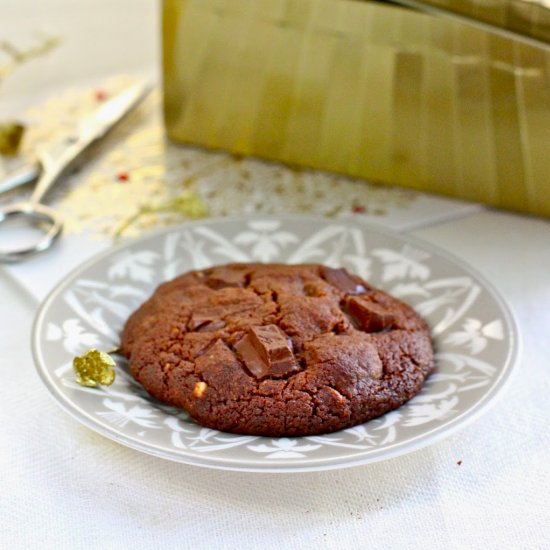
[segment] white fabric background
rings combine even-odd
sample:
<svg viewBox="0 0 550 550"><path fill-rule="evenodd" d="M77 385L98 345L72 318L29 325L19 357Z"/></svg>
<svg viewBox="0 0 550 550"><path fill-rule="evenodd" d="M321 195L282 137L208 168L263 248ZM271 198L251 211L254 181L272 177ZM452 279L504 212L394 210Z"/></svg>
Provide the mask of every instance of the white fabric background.
<svg viewBox="0 0 550 550"><path fill-rule="evenodd" d="M522 334L523 350L516 373L505 395L478 421L447 440L404 457L353 469L309 474L249 474L209 470L167 462L127 449L90 431L69 417L53 401L35 373L29 345L31 325L38 304L0 270L0 548L18 549L265 548L350 548L541 549L550 547L550 222L488 211L413 232L459 255L489 278L515 310ZM28 36L33 29L65 36L65 47L52 54L45 65L34 61L3 85L0 114L4 115L25 104L25 92L57 88L88 77L120 71L154 71L157 50L156 31L158 4L150 0L2 0L0 7L0 37Z"/></svg>

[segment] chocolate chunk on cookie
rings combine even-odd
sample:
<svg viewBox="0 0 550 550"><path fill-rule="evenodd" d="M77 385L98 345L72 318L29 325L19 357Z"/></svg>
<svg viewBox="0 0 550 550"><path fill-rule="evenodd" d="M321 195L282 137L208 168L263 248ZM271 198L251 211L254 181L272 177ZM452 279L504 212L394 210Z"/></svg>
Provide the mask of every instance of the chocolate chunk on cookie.
<svg viewBox="0 0 550 550"><path fill-rule="evenodd" d="M128 357L131 373L154 398L186 410L198 423L211 428L235 433L274 436L292 436L328 433L358 424L397 408L417 393L434 366L433 349L428 327L413 309L343 269L335 269L320 265L231 264L187 273L163 285L128 319L122 335L122 351Z"/></svg>
<svg viewBox="0 0 550 550"><path fill-rule="evenodd" d="M320 271L321 277L339 290L347 294L356 294L365 293L367 290L364 283L354 276L349 274L344 268L337 269L321 266Z"/></svg>
<svg viewBox="0 0 550 550"><path fill-rule="evenodd" d="M263 379L267 377L276 378L281 378L299 370L292 349L292 343L283 331L275 324L250 327L248 333L234 346L237 354L254 377L258 379Z"/></svg>
<svg viewBox="0 0 550 550"><path fill-rule="evenodd" d="M386 308L376 303L364 298L355 296L347 298L345 302L346 306L346 310L352 318L359 329L368 332L378 332L392 327L394 320L393 313Z"/></svg>

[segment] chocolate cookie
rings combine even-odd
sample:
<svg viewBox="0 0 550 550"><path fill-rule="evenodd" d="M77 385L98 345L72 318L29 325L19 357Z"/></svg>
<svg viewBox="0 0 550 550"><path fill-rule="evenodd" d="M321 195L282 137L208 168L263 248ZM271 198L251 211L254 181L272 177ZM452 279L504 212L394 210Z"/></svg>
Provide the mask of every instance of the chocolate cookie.
<svg viewBox="0 0 550 550"><path fill-rule="evenodd" d="M418 392L434 364L430 333L424 321L409 307L344 270L317 265L233 264L188 273L161 285L149 300L129 317L122 336L122 351L128 358L132 374L156 399L184 409L201 425L228 432L272 436L295 436L328 433L361 423L400 406Z"/></svg>

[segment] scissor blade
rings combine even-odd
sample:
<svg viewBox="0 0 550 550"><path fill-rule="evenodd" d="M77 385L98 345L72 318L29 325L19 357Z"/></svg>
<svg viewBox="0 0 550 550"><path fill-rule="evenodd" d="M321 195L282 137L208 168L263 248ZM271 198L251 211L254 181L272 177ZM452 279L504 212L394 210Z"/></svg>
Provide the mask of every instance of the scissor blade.
<svg viewBox="0 0 550 550"><path fill-rule="evenodd" d="M10 173L1 180L0 181L0 195L15 188L35 181L40 176L40 167L38 163L29 163L22 166L16 170Z"/></svg>
<svg viewBox="0 0 550 550"><path fill-rule="evenodd" d="M92 115L83 120L75 138L59 155L44 150L38 157L43 169L42 174L29 200L34 203L40 202L61 175L69 169L89 146L100 139L127 113L144 97L149 90L149 84L140 82L108 101Z"/></svg>
<svg viewBox="0 0 550 550"><path fill-rule="evenodd" d="M147 82L141 82L132 86L123 92L108 100L94 113L83 120L79 128L80 137L89 141L98 139L102 137L114 126L146 96L151 89L151 85Z"/></svg>

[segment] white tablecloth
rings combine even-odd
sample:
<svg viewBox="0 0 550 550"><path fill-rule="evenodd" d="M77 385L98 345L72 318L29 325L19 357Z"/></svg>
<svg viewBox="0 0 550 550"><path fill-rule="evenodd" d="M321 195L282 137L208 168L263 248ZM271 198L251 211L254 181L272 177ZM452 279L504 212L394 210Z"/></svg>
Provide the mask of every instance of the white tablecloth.
<svg viewBox="0 0 550 550"><path fill-rule="evenodd" d="M29 345L31 325L39 303L0 269L0 512L0 548L133 548L462 548L549 548L550 535L550 335L550 222L487 210L413 230L414 234L451 251L475 267L493 283L515 311L524 345L514 378L502 398L474 424L446 440L406 456L371 465L323 473L295 474L250 474L210 470L163 461L123 447L83 427L58 408L35 373ZM136 1L3 0L0 10L0 32L23 33L40 27L69 36L73 48L60 50L49 63L59 85L83 78L90 71L75 60L92 59L96 73L130 69L154 70L156 3ZM24 103L23 91L39 82L29 66L7 83L4 90L11 105ZM93 53L100 29L109 48L102 61ZM126 27L124 44L114 38L123 22Z"/></svg>

